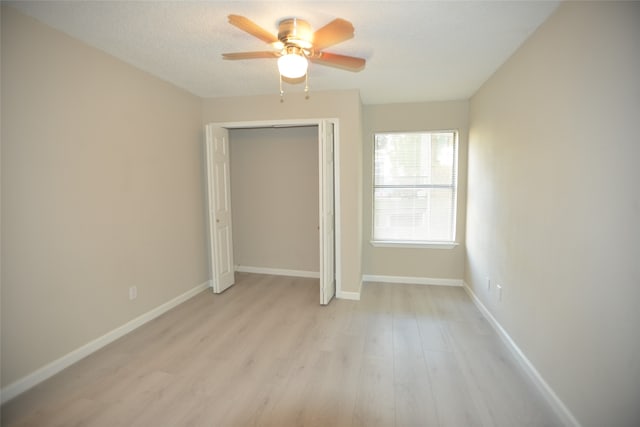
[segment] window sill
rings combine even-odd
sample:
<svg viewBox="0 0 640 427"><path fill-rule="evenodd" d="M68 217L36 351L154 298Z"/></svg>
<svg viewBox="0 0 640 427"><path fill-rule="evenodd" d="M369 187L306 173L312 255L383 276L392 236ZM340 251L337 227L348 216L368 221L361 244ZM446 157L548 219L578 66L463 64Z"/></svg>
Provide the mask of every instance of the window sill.
<svg viewBox="0 0 640 427"><path fill-rule="evenodd" d="M405 248L428 249L452 249L458 246L459 244L455 242L419 242L397 241L370 241L370 244L375 247L382 247Z"/></svg>

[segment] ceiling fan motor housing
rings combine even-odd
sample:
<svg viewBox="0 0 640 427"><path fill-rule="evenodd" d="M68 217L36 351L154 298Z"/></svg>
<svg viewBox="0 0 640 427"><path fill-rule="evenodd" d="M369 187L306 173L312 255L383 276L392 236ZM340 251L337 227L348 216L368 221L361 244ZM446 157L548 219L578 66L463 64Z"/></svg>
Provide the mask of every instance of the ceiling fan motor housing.
<svg viewBox="0 0 640 427"><path fill-rule="evenodd" d="M280 21L279 26L278 39L282 42L285 47L294 46L303 49L309 49L312 47L313 35L310 24L304 20L296 18L291 18Z"/></svg>

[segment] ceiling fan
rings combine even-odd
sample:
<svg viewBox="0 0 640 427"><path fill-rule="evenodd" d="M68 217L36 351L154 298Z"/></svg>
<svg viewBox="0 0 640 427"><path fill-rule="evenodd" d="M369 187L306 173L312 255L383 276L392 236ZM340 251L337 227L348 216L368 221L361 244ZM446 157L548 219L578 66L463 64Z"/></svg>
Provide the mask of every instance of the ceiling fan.
<svg viewBox="0 0 640 427"><path fill-rule="evenodd" d="M277 36L245 17L233 14L228 16L229 23L271 45L273 50L263 51L225 53L221 55L227 60L237 60L267 58L277 58L280 76L291 79L296 79L307 76L308 61L352 71L359 71L364 68L366 61L362 58L326 52L324 49L354 37L354 27L350 22L340 18L335 19L316 31L312 32L310 24L306 21L296 18L288 18L279 22Z"/></svg>

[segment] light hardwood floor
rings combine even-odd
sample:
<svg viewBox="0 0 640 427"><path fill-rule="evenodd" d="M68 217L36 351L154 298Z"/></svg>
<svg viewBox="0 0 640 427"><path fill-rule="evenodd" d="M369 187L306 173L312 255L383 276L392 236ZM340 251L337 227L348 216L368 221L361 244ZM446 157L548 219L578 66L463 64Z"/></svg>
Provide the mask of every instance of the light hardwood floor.
<svg viewBox="0 0 640 427"><path fill-rule="evenodd" d="M361 301L333 300L328 307L318 306L318 280L241 273L236 275L236 285L219 296L206 291L83 360L2 406L2 426L427 426L553 426L561 424L520 371L506 348L461 288L365 283Z"/></svg>

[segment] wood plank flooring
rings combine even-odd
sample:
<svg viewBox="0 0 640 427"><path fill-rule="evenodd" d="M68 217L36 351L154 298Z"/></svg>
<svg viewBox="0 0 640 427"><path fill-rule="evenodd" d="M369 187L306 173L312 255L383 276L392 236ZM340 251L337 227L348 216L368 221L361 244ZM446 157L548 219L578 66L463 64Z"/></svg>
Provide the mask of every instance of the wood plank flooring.
<svg viewBox="0 0 640 427"><path fill-rule="evenodd" d="M241 273L236 275L236 285L221 295L204 292L90 356L1 407L2 426L368 426L555 426L561 424L516 366L516 362L461 288L373 283L365 284L361 301L333 300L328 307L318 305L318 280Z"/></svg>

